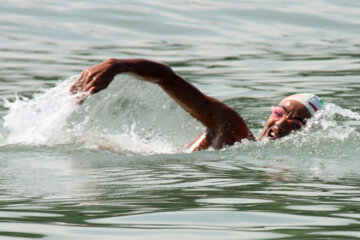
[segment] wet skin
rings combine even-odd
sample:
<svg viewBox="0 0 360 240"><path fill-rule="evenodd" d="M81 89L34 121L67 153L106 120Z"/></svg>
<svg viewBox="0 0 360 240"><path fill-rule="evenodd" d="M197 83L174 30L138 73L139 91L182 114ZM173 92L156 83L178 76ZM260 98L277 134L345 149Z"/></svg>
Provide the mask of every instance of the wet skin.
<svg viewBox="0 0 360 240"><path fill-rule="evenodd" d="M304 125L307 119L311 117L311 113L309 111L304 105L299 102L295 100L289 100L285 98L282 102L278 105L285 110L285 116L279 118L271 114L264 126L261 135L259 139L261 141L265 137L273 140L279 138L283 137L289 134L294 131L291 127L289 123L293 118L299 121Z"/></svg>
<svg viewBox="0 0 360 240"><path fill-rule="evenodd" d="M145 59L116 59L112 58L93 66L85 69L77 80L71 85L69 90L74 94L85 93L77 98L79 105L83 102L89 94L93 94L107 88L117 74L126 73L136 76L139 80L151 82L158 85L186 111L193 117L204 125L206 129L204 133L199 135L196 139L185 147L184 151L197 151L210 148L217 149L232 145L244 139L252 140L256 140L243 119L234 109L216 99L206 95L190 83L177 74L168 66L162 63ZM294 118L305 124L305 119L312 116L305 106L295 100L288 100L284 99L280 104L283 109L278 108L269 118L265 125L259 140L265 137L272 139L276 139L288 135L294 128Z"/></svg>

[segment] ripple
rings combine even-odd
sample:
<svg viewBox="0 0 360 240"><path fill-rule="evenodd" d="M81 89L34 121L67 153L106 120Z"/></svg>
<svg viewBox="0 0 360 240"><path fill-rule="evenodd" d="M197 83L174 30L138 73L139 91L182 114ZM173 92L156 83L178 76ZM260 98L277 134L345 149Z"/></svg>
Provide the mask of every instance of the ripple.
<svg viewBox="0 0 360 240"><path fill-rule="evenodd" d="M294 210L309 211L320 211L318 212L325 211L336 211L340 209L341 208L340 206L332 205L293 205L291 206L286 206L285 208Z"/></svg>
<svg viewBox="0 0 360 240"><path fill-rule="evenodd" d="M183 227L193 229L199 229L213 227L227 229L236 227L244 229L245 228L249 229L260 227L265 228L269 227L281 229L282 227L320 226L338 226L358 223L358 221L340 218L321 217L277 213L255 212L237 212L215 211L199 210L201 211L190 211L176 212L156 213L144 214L120 217L112 217L101 219L90 220L87 222L102 224L122 224L136 226L142 226L146 225L155 227L166 228Z"/></svg>
<svg viewBox="0 0 360 240"><path fill-rule="evenodd" d="M269 106L277 104L285 96L299 91L317 94L326 102L350 111L350 115L345 116L344 111L339 111L304 134L300 133L275 143L242 143L225 150L183 154L174 153L204 129L196 123L158 88L117 78L106 92L92 97L71 121L76 121L76 117L93 116L86 127L89 133L76 135L85 143L74 143L72 137L68 141L52 142L68 132L57 128L54 138L35 141L45 122L56 128L55 122L46 115L31 121L28 116L20 115L11 119L10 123L20 122L18 130L27 125L37 126L31 134L19 130L16 144L0 146L0 199L1 213L0 236L7 238L96 239L245 239L359 238L359 128L359 121L352 117L358 115L360 82L359 59L359 3L355 1L271 1L193 0L123 1L119 4L112 0L99 1L5 0L0 3L1 12L0 21L0 98L12 99L17 95L35 99L41 88L52 89L58 81L78 74L85 68L111 57L131 58L144 57L167 63L179 74L209 95L224 101L240 113L257 134L270 111ZM145 141L118 134L125 125L129 131L136 121L138 136L144 136ZM0 103L1 119L8 114L10 109ZM8 133L0 126L0 142L6 141ZM156 136L159 141L149 141L149 136ZM49 136L51 132L44 130L42 135ZM44 109L55 110L51 104Z"/></svg>
<svg viewBox="0 0 360 240"><path fill-rule="evenodd" d="M208 199L198 199L197 202L201 203L220 204L226 204L224 205L231 204L253 204L270 203L274 201L261 199L256 199L238 198L210 198Z"/></svg>

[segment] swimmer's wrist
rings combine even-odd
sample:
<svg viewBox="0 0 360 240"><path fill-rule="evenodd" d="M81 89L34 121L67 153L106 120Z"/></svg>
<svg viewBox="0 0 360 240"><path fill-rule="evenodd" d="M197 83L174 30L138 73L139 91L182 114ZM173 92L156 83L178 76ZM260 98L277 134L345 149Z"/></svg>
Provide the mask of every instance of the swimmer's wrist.
<svg viewBox="0 0 360 240"><path fill-rule="evenodd" d="M125 59L121 59L111 58L106 61L112 66L115 75L117 74L129 72L131 71L131 68Z"/></svg>

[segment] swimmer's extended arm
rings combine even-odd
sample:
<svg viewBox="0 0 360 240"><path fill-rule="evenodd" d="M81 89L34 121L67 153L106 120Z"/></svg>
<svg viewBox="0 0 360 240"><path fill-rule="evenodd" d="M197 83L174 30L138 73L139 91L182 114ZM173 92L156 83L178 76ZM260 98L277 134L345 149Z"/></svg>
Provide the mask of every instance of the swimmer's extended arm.
<svg viewBox="0 0 360 240"><path fill-rule="evenodd" d="M195 118L208 128L212 135L219 138L217 141L222 145L226 144L230 145L239 140L244 138L248 138L251 134L242 118L233 109L221 102L215 99L205 95L194 86L175 73L169 66L158 62L144 59L110 59L84 70L76 82L74 82L70 88L70 92L85 92L89 91L91 95L106 88L117 74L124 73L134 74L142 80L149 81L158 84L165 91L181 106Z"/></svg>

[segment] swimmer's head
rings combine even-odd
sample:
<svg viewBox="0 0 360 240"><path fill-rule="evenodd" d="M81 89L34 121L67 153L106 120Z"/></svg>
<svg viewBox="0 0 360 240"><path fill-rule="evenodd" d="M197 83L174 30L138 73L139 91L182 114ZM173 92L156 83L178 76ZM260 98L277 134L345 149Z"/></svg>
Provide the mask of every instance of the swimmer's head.
<svg viewBox="0 0 360 240"><path fill-rule="evenodd" d="M272 112L270 116L265 124L261 135L259 139L260 141L263 137L267 137L270 139L276 139L287 135L294 130L298 130L302 128L306 123L306 119L310 118L314 115L316 111L323 109L323 103L316 95L304 93L302 94L297 94L289 96L282 100L278 106L272 107Z"/></svg>

